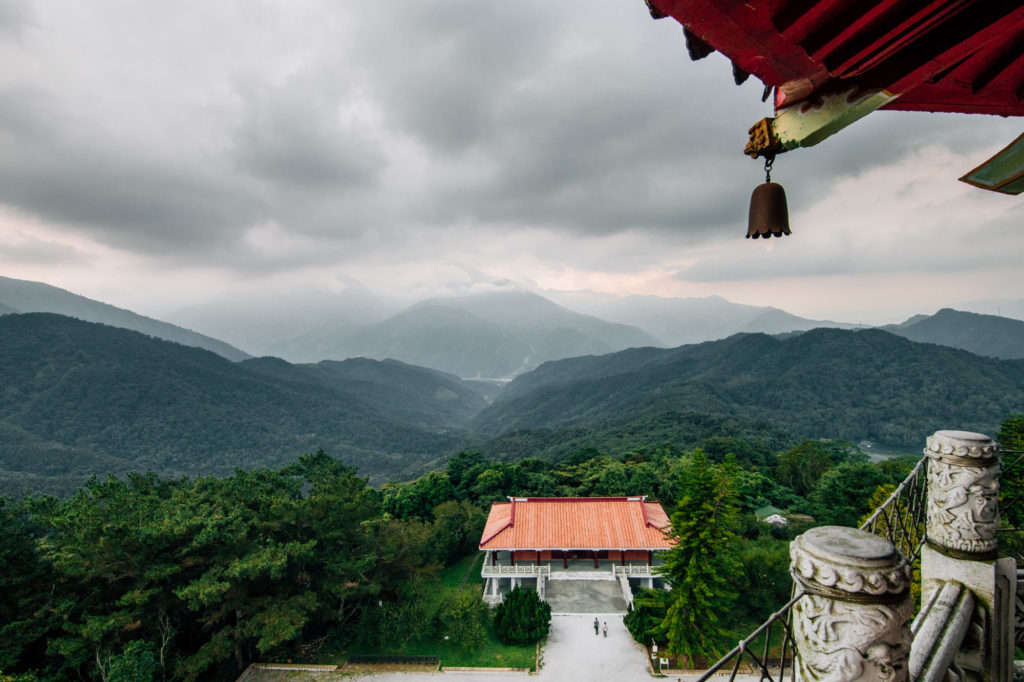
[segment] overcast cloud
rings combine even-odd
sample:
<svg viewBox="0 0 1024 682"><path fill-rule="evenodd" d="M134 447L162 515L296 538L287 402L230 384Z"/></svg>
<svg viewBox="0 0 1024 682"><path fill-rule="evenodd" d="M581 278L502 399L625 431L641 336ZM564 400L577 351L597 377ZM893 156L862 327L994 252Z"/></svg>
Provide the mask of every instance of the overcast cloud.
<svg viewBox="0 0 1024 682"><path fill-rule="evenodd" d="M385 295L411 297L466 290L489 280L509 279L528 287L674 296L721 295L737 302L774 305L805 316L884 322L966 300L1024 298L1018 255L1024 252L1023 201L973 189L955 180L1021 133L1020 119L878 112L816 147L781 156L772 174L788 191L794 236L756 244L744 239L747 201L764 171L741 153L749 125L770 112L755 78L736 88L728 62L719 56L690 63L678 23L651 20L641 0L609 0L578 5L540 1L408 0L368 3L230 1L165 3L111 0L82 3L0 0L0 275L43 281L152 315L238 292L338 291L356 282Z"/></svg>

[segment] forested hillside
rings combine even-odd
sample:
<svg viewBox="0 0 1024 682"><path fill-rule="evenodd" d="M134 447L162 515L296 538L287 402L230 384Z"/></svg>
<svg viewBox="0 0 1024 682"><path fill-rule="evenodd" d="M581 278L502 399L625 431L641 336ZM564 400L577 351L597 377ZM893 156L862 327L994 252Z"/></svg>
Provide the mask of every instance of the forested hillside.
<svg viewBox="0 0 1024 682"><path fill-rule="evenodd" d="M898 325L888 326L886 330L913 341L939 344L969 351L977 355L1007 359L1024 359L1024 321L993 315L986 315L945 308L930 316L918 316Z"/></svg>
<svg viewBox="0 0 1024 682"><path fill-rule="evenodd" d="M242 367L285 380L319 385L355 395L362 401L401 421L429 428L445 428L464 425L487 404L477 390L454 375L393 360L378 361L365 358L353 358L342 361L324 361L314 364L291 364L280 359L267 357L243 361Z"/></svg>
<svg viewBox="0 0 1024 682"><path fill-rule="evenodd" d="M0 313L25 313L42 312L53 313L128 329L174 342L206 349L232 360L239 360L251 357L244 352L220 340L162 321L141 315L128 310L90 299L44 283L0 277Z"/></svg>
<svg viewBox="0 0 1024 682"><path fill-rule="evenodd" d="M549 363L512 382L495 403L477 416L472 425L480 432L496 435L516 431L624 423L650 415L682 410L763 419L805 437L868 439L897 446L918 447L929 433L941 428L959 428L992 434L1003 416L1024 406L1024 361L983 358L948 347L914 343L882 331L819 329L782 339L759 334L733 336L725 340L671 349L635 349L604 356L577 358Z"/></svg>
<svg viewBox="0 0 1024 682"><path fill-rule="evenodd" d="M234 363L209 352L119 329L49 314L0 316L0 361L5 379L0 392L0 492L19 493L25 488L68 495L92 474L150 470L166 475L197 475L279 464L301 453L325 448L376 482L415 475L471 445L497 460L514 461L532 456L552 463L589 448L653 447L667 441L694 448L710 436L744 439L778 451L804 438L867 439L906 451L918 450L927 434L946 427L993 433L1001 417L1024 406L1024 360L995 360L932 344L917 344L881 331L816 330L782 339L756 334L672 349L643 348L547 363L510 383L490 407L475 385L450 374L398 362L354 359L297 366L271 357Z"/></svg>
<svg viewBox="0 0 1024 682"><path fill-rule="evenodd" d="M167 475L196 475L278 464L323 447L376 480L419 471L429 462L458 448L467 438L452 426L480 406L480 399L451 377L393 363L359 375L343 366L309 367L271 371L275 361L255 361L253 366L234 363L207 351L158 340L130 331L49 314L0 316L0 362L5 376L0 392L0 469L8 492L27 487L66 494L79 486L88 474L150 470ZM385 393L394 396L395 410L409 421L387 411ZM431 394L437 410L427 408Z"/></svg>

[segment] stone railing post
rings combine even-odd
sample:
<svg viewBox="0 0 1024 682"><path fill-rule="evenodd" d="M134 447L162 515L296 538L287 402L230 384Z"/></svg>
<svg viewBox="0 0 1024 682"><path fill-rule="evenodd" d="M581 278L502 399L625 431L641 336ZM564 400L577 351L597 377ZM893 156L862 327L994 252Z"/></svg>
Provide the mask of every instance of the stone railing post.
<svg viewBox="0 0 1024 682"><path fill-rule="evenodd" d="M806 593L793 607L793 635L797 650L795 665L796 679L800 682L905 682L908 678L907 665L911 641L909 622L914 610L910 596L911 570L906 560L889 540L867 532L845 527L824 526L812 529L795 539L790 545L791 573L799 589Z"/></svg>
<svg viewBox="0 0 1024 682"><path fill-rule="evenodd" d="M929 604L948 583L955 582L969 590L977 602L972 629L975 634L968 637L955 662L960 677L979 678L988 682L1011 682L1014 646L1014 605L1016 590L1016 562L1011 558L999 559L997 546L999 481L1000 467L997 444L985 435L961 431L938 431L927 439L925 454L928 458L926 524L926 541L921 558L922 603Z"/></svg>

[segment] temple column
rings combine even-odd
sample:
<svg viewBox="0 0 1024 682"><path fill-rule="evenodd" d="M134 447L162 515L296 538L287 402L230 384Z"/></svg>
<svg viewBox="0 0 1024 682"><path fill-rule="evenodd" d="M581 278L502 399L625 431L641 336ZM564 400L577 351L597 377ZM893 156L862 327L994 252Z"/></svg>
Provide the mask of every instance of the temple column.
<svg viewBox="0 0 1024 682"><path fill-rule="evenodd" d="M810 529L790 543L791 573L799 589L806 594L793 605L793 636L797 649L795 673L799 682L827 680L831 682L905 682L908 678L907 662L911 643L910 619L914 610L910 594L911 567L889 540L857 529L833 526Z"/></svg>
<svg viewBox="0 0 1024 682"><path fill-rule="evenodd" d="M927 439L925 454L928 458L926 524L926 542L921 555L922 604L938 603L943 589L954 581L967 589L977 604L972 620L974 630L980 637L967 637L955 656L953 664L970 676L990 682L1008 682L1012 679L1014 643L1014 609L1016 593L1016 562L1011 558L998 558L997 533L999 522L998 500L1000 467L997 444L985 435L960 431L939 431ZM919 636L915 641L915 657L923 660L929 657L929 642Z"/></svg>

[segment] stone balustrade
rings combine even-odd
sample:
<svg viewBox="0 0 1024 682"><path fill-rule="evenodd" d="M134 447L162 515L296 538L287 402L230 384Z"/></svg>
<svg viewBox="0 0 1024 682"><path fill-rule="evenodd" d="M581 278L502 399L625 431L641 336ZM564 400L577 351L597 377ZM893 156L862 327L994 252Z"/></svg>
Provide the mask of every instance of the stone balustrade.
<svg viewBox="0 0 1024 682"><path fill-rule="evenodd" d="M614 565L612 572L614 576L640 577L649 578L654 576L654 568L646 565Z"/></svg>
<svg viewBox="0 0 1024 682"><path fill-rule="evenodd" d="M530 564L510 565L500 565L502 564L488 565L484 564L481 574L484 578L497 577L525 577L543 575L549 575L551 571L550 567L546 565L539 566Z"/></svg>
<svg viewBox="0 0 1024 682"><path fill-rule="evenodd" d="M792 630L796 651L794 665L795 679L802 682L1011 682L1015 636L1015 607L1018 578L1015 559L998 557L997 532L1000 463L997 444L985 435L960 431L940 431L928 438L925 454L928 460L925 544L921 553L921 610L912 624L911 566L889 540L858 529L819 526L791 542L791 573L801 596L792 603Z"/></svg>

